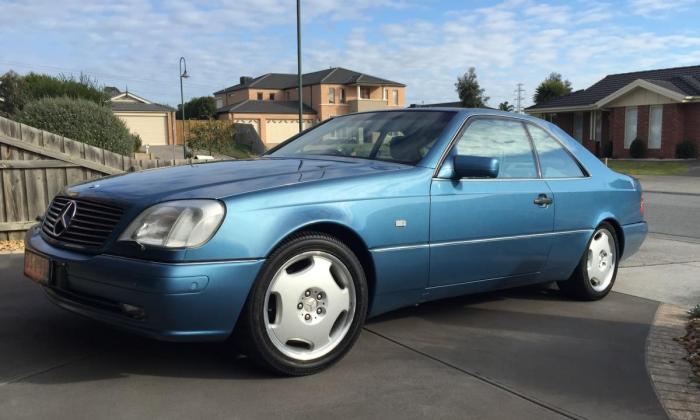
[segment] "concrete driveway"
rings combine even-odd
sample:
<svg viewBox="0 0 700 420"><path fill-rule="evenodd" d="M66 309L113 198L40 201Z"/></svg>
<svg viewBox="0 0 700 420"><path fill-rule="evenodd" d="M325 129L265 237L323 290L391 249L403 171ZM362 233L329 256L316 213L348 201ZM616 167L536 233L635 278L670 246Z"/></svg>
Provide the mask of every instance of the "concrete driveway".
<svg viewBox="0 0 700 420"><path fill-rule="evenodd" d="M445 300L399 311L370 321L352 352L334 368L308 378L280 378L267 375L245 358L236 357L227 345L160 343L126 334L56 308L47 301L38 287L21 276L22 255L0 255L0 406L0 418L273 418L471 418L488 419L511 418L541 419L556 418L667 418L649 381L644 358L645 341L659 301L685 305L700 301L700 275L700 224L684 229L682 236L677 235L675 219L667 217L670 210L687 215L695 209L694 195L673 195L671 200L656 197L647 193L652 233L641 252L622 267L613 294L599 302L572 302L553 291L530 288Z"/></svg>

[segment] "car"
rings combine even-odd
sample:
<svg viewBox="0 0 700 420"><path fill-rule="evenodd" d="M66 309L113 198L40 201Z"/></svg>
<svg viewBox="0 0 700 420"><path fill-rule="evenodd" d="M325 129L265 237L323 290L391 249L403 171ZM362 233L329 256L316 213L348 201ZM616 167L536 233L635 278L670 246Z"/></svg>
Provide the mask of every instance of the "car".
<svg viewBox="0 0 700 420"><path fill-rule="evenodd" d="M40 283L51 301L68 310L154 338L177 341L231 341L264 366L286 376L316 373L341 359L355 343L367 318L399 308L448 297L525 285L556 282L564 294L583 301L601 299L611 291L620 261L637 251L647 234L642 189L637 179L610 170L578 142L550 122L518 114L485 109L419 108L358 113L329 119L276 146L259 158L178 166L103 178L65 188L51 203L41 223L26 234L25 275Z"/></svg>

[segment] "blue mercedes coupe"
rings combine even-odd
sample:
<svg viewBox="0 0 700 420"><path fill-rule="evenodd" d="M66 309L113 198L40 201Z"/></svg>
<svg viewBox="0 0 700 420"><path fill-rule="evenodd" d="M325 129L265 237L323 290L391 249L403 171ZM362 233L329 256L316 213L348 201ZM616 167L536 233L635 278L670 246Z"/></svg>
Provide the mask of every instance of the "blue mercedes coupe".
<svg viewBox="0 0 700 420"><path fill-rule="evenodd" d="M556 126L542 120L500 111L441 108L419 108L351 114L327 120L275 147L260 158L181 166L109 177L68 187L53 199L40 224L26 234L25 275L42 285L50 300L68 310L154 338L185 341L228 340L245 345L246 353L267 367L288 376L315 373L339 360L354 344L367 317L431 300L528 284L555 282L564 294L582 300L602 299L612 289L620 261L638 250L647 232L641 186L636 179L611 171L580 144Z"/></svg>

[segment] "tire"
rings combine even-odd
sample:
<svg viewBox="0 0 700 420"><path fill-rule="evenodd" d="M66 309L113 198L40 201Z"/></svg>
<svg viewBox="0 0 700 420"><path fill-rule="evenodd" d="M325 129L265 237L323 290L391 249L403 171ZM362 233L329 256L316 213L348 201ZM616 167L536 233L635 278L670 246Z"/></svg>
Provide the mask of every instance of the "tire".
<svg viewBox="0 0 700 420"><path fill-rule="evenodd" d="M265 367L277 373L290 376L299 376L313 374L330 366L342 358L352 347L359 336L367 314L368 300L367 283L364 270L357 257L349 247L330 235L316 232L302 232L291 237L278 246L265 263L251 291L243 315L241 328L249 356Z"/></svg>
<svg viewBox="0 0 700 420"><path fill-rule="evenodd" d="M601 299L607 295L613 287L617 274L619 262L619 244L615 229L610 223L603 222L596 229L588 242L585 250L578 265L568 280L557 282L559 288L565 295L578 300L592 301Z"/></svg>

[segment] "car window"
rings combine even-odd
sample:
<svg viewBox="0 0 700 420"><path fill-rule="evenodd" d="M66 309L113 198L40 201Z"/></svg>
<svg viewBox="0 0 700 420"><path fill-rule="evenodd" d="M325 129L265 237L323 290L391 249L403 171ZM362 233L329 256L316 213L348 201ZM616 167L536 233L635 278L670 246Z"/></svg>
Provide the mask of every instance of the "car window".
<svg viewBox="0 0 700 420"><path fill-rule="evenodd" d="M423 158L433 146L455 113L443 111L415 111L405 112L388 112L363 113L339 117L312 129L293 140L271 151L269 156L283 156L287 157L309 155L327 155L351 157L415 164Z"/></svg>
<svg viewBox="0 0 700 420"><path fill-rule="evenodd" d="M532 124L528 124L527 126L539 157L540 165L543 177L548 178L577 177L581 177L585 176L581 168L574 159L555 138L550 135L544 130Z"/></svg>
<svg viewBox="0 0 700 420"><path fill-rule="evenodd" d="M472 122L457 143L457 154L484 157L491 157L499 159L499 171L498 178L537 178L537 173L535 161L530 142L522 122L500 119L486 119L480 118Z"/></svg>

